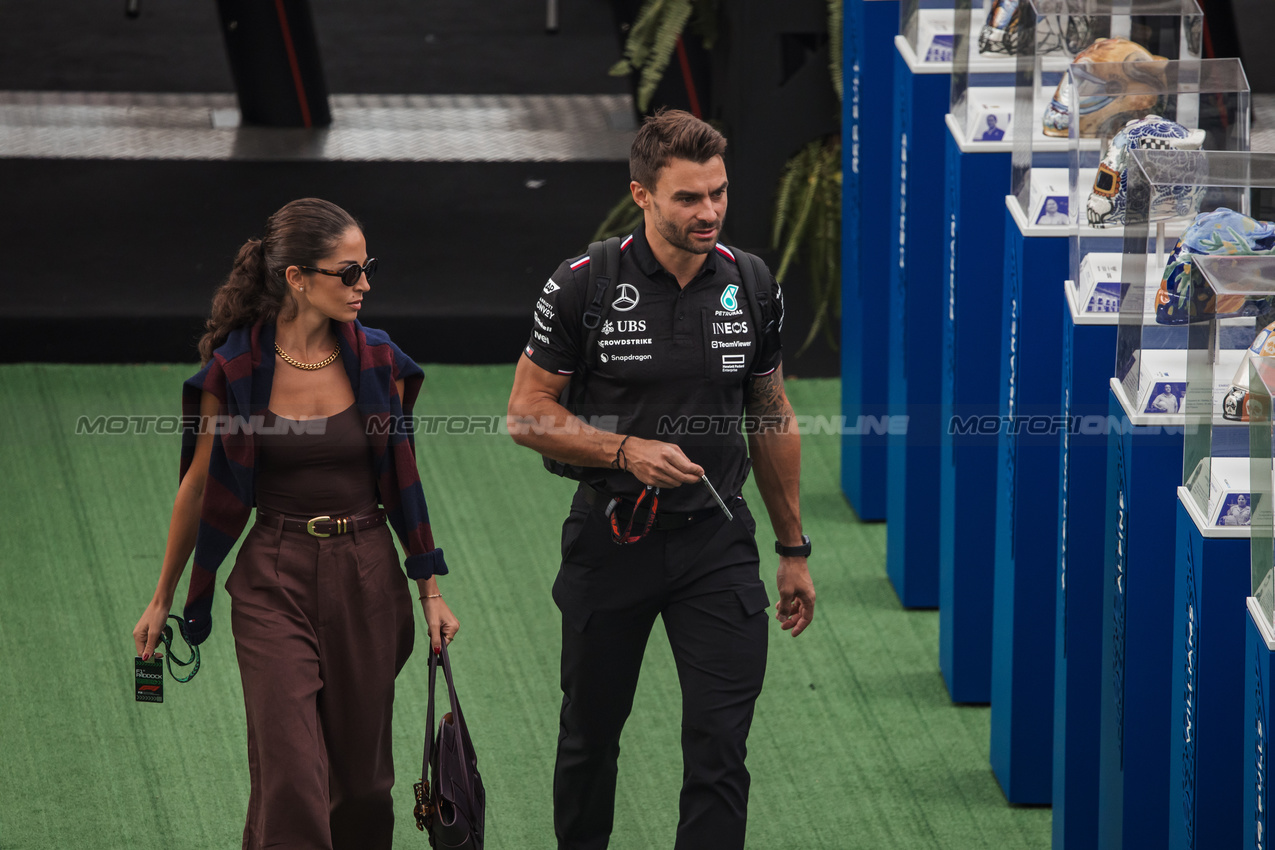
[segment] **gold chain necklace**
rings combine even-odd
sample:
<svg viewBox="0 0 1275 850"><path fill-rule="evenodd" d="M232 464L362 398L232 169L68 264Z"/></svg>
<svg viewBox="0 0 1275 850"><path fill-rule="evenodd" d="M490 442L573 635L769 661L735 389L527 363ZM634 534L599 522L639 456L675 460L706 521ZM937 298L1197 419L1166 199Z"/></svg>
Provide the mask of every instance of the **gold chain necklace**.
<svg viewBox="0 0 1275 850"><path fill-rule="evenodd" d="M340 345L338 340L331 354L322 361L314 363L307 363L296 360L283 351L277 342L274 345L275 350L284 361L295 368L310 371L321 369L334 362L338 356L340 351Z"/></svg>

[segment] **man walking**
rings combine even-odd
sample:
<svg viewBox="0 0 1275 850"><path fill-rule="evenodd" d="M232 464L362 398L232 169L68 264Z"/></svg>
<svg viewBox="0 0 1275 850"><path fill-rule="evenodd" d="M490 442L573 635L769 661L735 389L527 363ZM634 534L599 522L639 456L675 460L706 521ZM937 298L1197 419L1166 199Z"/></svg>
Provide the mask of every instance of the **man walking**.
<svg viewBox="0 0 1275 850"><path fill-rule="evenodd" d="M750 260L717 242L728 204L723 136L685 111L662 111L646 120L632 145L630 189L645 223L624 241L605 304L597 305L588 256L563 262L536 300L532 336L517 366L507 417L514 440L565 466L580 483L562 532L562 564L552 592L562 614L561 713L553 796L557 845L564 850L606 848L612 827L620 735L632 703L645 646L656 615L664 621L681 682L684 771L676 849L743 848L750 777L744 763L754 704L762 686L767 652L767 592L760 580L754 521L740 494L751 466L774 528L779 556L777 619L796 637L813 618L815 594L807 565L811 542L802 532L799 505L800 441L783 385L779 332L783 319L782 291L767 273L758 281L753 304L738 264ZM572 415L602 417L608 430L591 427ZM571 413L559 402L569 385Z"/></svg>

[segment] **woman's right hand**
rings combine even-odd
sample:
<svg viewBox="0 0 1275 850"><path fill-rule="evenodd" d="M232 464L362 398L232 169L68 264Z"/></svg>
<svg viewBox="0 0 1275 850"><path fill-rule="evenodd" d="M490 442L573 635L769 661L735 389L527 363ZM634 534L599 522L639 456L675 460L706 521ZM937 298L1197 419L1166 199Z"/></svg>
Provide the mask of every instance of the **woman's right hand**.
<svg viewBox="0 0 1275 850"><path fill-rule="evenodd" d="M144 660L149 660L161 640L162 632L168 617L170 606L153 599L149 604L134 628L133 632L137 653Z"/></svg>

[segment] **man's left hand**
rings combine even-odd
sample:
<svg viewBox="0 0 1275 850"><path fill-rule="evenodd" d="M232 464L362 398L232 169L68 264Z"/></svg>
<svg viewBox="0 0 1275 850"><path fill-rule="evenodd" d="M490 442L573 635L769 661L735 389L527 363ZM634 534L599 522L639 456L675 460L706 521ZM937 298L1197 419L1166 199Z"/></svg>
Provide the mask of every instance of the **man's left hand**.
<svg viewBox="0 0 1275 850"><path fill-rule="evenodd" d="M815 592L808 568L807 557L781 557L777 577L777 583L780 599L776 606L778 619L781 623L784 630L792 630L792 637L800 635L811 622L814 614Z"/></svg>

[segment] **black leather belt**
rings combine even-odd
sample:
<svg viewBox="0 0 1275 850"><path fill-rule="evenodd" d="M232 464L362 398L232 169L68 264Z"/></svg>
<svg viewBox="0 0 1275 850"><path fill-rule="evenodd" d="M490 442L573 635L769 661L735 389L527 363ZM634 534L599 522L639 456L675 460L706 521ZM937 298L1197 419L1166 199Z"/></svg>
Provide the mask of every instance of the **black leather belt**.
<svg viewBox="0 0 1275 850"><path fill-rule="evenodd" d="M257 511L257 521L275 525L282 525L283 530L292 532L305 533L315 537L323 538L345 534L356 530L360 531L386 524L387 518L384 509L379 509L374 512L357 516L335 517L324 515L306 519L297 518Z"/></svg>
<svg viewBox="0 0 1275 850"><path fill-rule="evenodd" d="M653 529L658 530L674 530L683 528L716 515L724 516L719 506L714 506L696 511L679 513L662 511L657 511ZM581 483L580 490L586 502L592 507L600 507L604 509L611 501L612 497L585 483ZM724 500L729 506L742 501L741 497L726 497ZM631 502L624 502L631 510Z"/></svg>

